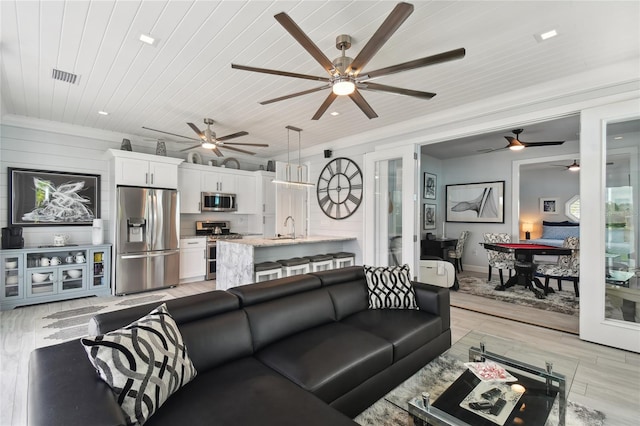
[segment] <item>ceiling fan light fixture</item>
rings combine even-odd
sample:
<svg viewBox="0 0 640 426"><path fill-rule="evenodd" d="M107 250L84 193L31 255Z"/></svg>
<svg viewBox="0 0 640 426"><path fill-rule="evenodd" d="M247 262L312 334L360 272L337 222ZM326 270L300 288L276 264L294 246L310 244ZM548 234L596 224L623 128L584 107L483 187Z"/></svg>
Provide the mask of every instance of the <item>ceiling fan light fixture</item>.
<svg viewBox="0 0 640 426"><path fill-rule="evenodd" d="M574 162L566 168L570 171L575 172L580 170L580 166L575 159Z"/></svg>
<svg viewBox="0 0 640 426"><path fill-rule="evenodd" d="M521 142L516 139L512 140L514 141L511 141L508 147L510 150L514 151L518 151L523 149L526 147Z"/></svg>
<svg viewBox="0 0 640 426"><path fill-rule="evenodd" d="M203 148L208 149L212 149L216 148L216 144L209 142L203 142L201 146Z"/></svg>
<svg viewBox="0 0 640 426"><path fill-rule="evenodd" d="M348 95L352 94L355 90L355 84L351 77L339 77L333 81L332 89L333 93L339 96L344 95Z"/></svg>

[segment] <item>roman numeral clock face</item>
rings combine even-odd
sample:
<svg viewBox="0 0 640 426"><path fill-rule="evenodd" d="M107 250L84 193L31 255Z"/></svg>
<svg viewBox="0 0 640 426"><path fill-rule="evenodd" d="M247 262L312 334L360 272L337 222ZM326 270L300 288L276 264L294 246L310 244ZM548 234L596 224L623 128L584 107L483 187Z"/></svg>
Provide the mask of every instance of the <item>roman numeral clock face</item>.
<svg viewBox="0 0 640 426"><path fill-rule="evenodd" d="M326 215L334 219L344 219L352 215L357 209L361 202L363 194L363 179L361 171L356 163L347 158L336 158L327 164L320 174L316 188L319 206Z"/></svg>

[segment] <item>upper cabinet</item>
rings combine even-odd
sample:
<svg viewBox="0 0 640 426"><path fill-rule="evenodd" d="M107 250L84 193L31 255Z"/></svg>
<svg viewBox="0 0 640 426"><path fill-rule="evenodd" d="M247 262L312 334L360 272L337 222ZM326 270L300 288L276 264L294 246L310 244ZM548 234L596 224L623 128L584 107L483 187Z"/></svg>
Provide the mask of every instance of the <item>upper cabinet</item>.
<svg viewBox="0 0 640 426"><path fill-rule="evenodd" d="M236 194L237 209L236 214L262 214L262 176L258 173L266 172L254 172L201 165L188 163L184 163L179 168L179 186L181 201L180 213L201 213L201 192L224 193Z"/></svg>
<svg viewBox="0 0 640 426"><path fill-rule="evenodd" d="M114 181L115 185L125 185L174 189L178 189L178 165L185 160L180 159L126 151L111 149L107 151L113 160L113 165L112 170L114 174Z"/></svg>

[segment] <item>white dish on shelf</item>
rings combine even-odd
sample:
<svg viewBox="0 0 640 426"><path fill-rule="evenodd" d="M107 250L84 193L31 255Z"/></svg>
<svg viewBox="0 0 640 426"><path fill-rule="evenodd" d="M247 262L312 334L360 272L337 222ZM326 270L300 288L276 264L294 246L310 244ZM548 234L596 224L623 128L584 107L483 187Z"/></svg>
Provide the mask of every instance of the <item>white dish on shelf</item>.
<svg viewBox="0 0 640 426"><path fill-rule="evenodd" d="M82 273L83 272L79 269L70 269L72 270L67 270L66 273L72 278L77 278L81 277Z"/></svg>
<svg viewBox="0 0 640 426"><path fill-rule="evenodd" d="M16 275L11 275L6 278L6 284L9 285L17 284L18 282L18 276Z"/></svg>
<svg viewBox="0 0 640 426"><path fill-rule="evenodd" d="M50 274L42 273L34 273L30 276L32 277L32 282L36 283L40 283L45 281L50 278Z"/></svg>
<svg viewBox="0 0 640 426"><path fill-rule="evenodd" d="M5 268L8 269L14 269L17 267L18 263L17 261L6 261L5 264Z"/></svg>

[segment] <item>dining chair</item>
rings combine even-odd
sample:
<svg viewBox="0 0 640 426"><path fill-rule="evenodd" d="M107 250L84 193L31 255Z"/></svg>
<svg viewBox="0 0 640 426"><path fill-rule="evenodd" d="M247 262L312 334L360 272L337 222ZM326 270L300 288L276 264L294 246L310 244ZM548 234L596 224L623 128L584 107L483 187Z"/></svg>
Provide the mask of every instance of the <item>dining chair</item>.
<svg viewBox="0 0 640 426"><path fill-rule="evenodd" d="M462 263L462 258L465 244L470 232L465 230L466 231L462 231L457 241L455 249L447 251L447 255L448 259L453 259L453 263L455 267L457 272L463 272Z"/></svg>
<svg viewBox="0 0 640 426"><path fill-rule="evenodd" d="M571 255L559 255L557 264L546 264L538 265L536 276L545 277L545 292L549 287L549 279L556 279L558 284L558 290L562 291L562 280L567 280L573 282L576 297L579 297L579 278L580 268L579 245L579 237L568 237L564 239L562 247L572 249Z"/></svg>
<svg viewBox="0 0 640 426"><path fill-rule="evenodd" d="M498 269L501 285L504 286L503 269L507 269L509 272L509 278L511 278L511 272L514 268L515 257L513 253L500 252L493 250L487 250L489 268L488 271L488 277L487 282L491 281L492 272L492 268L496 268ZM485 243L511 243L511 236L506 233L484 233L483 238Z"/></svg>

